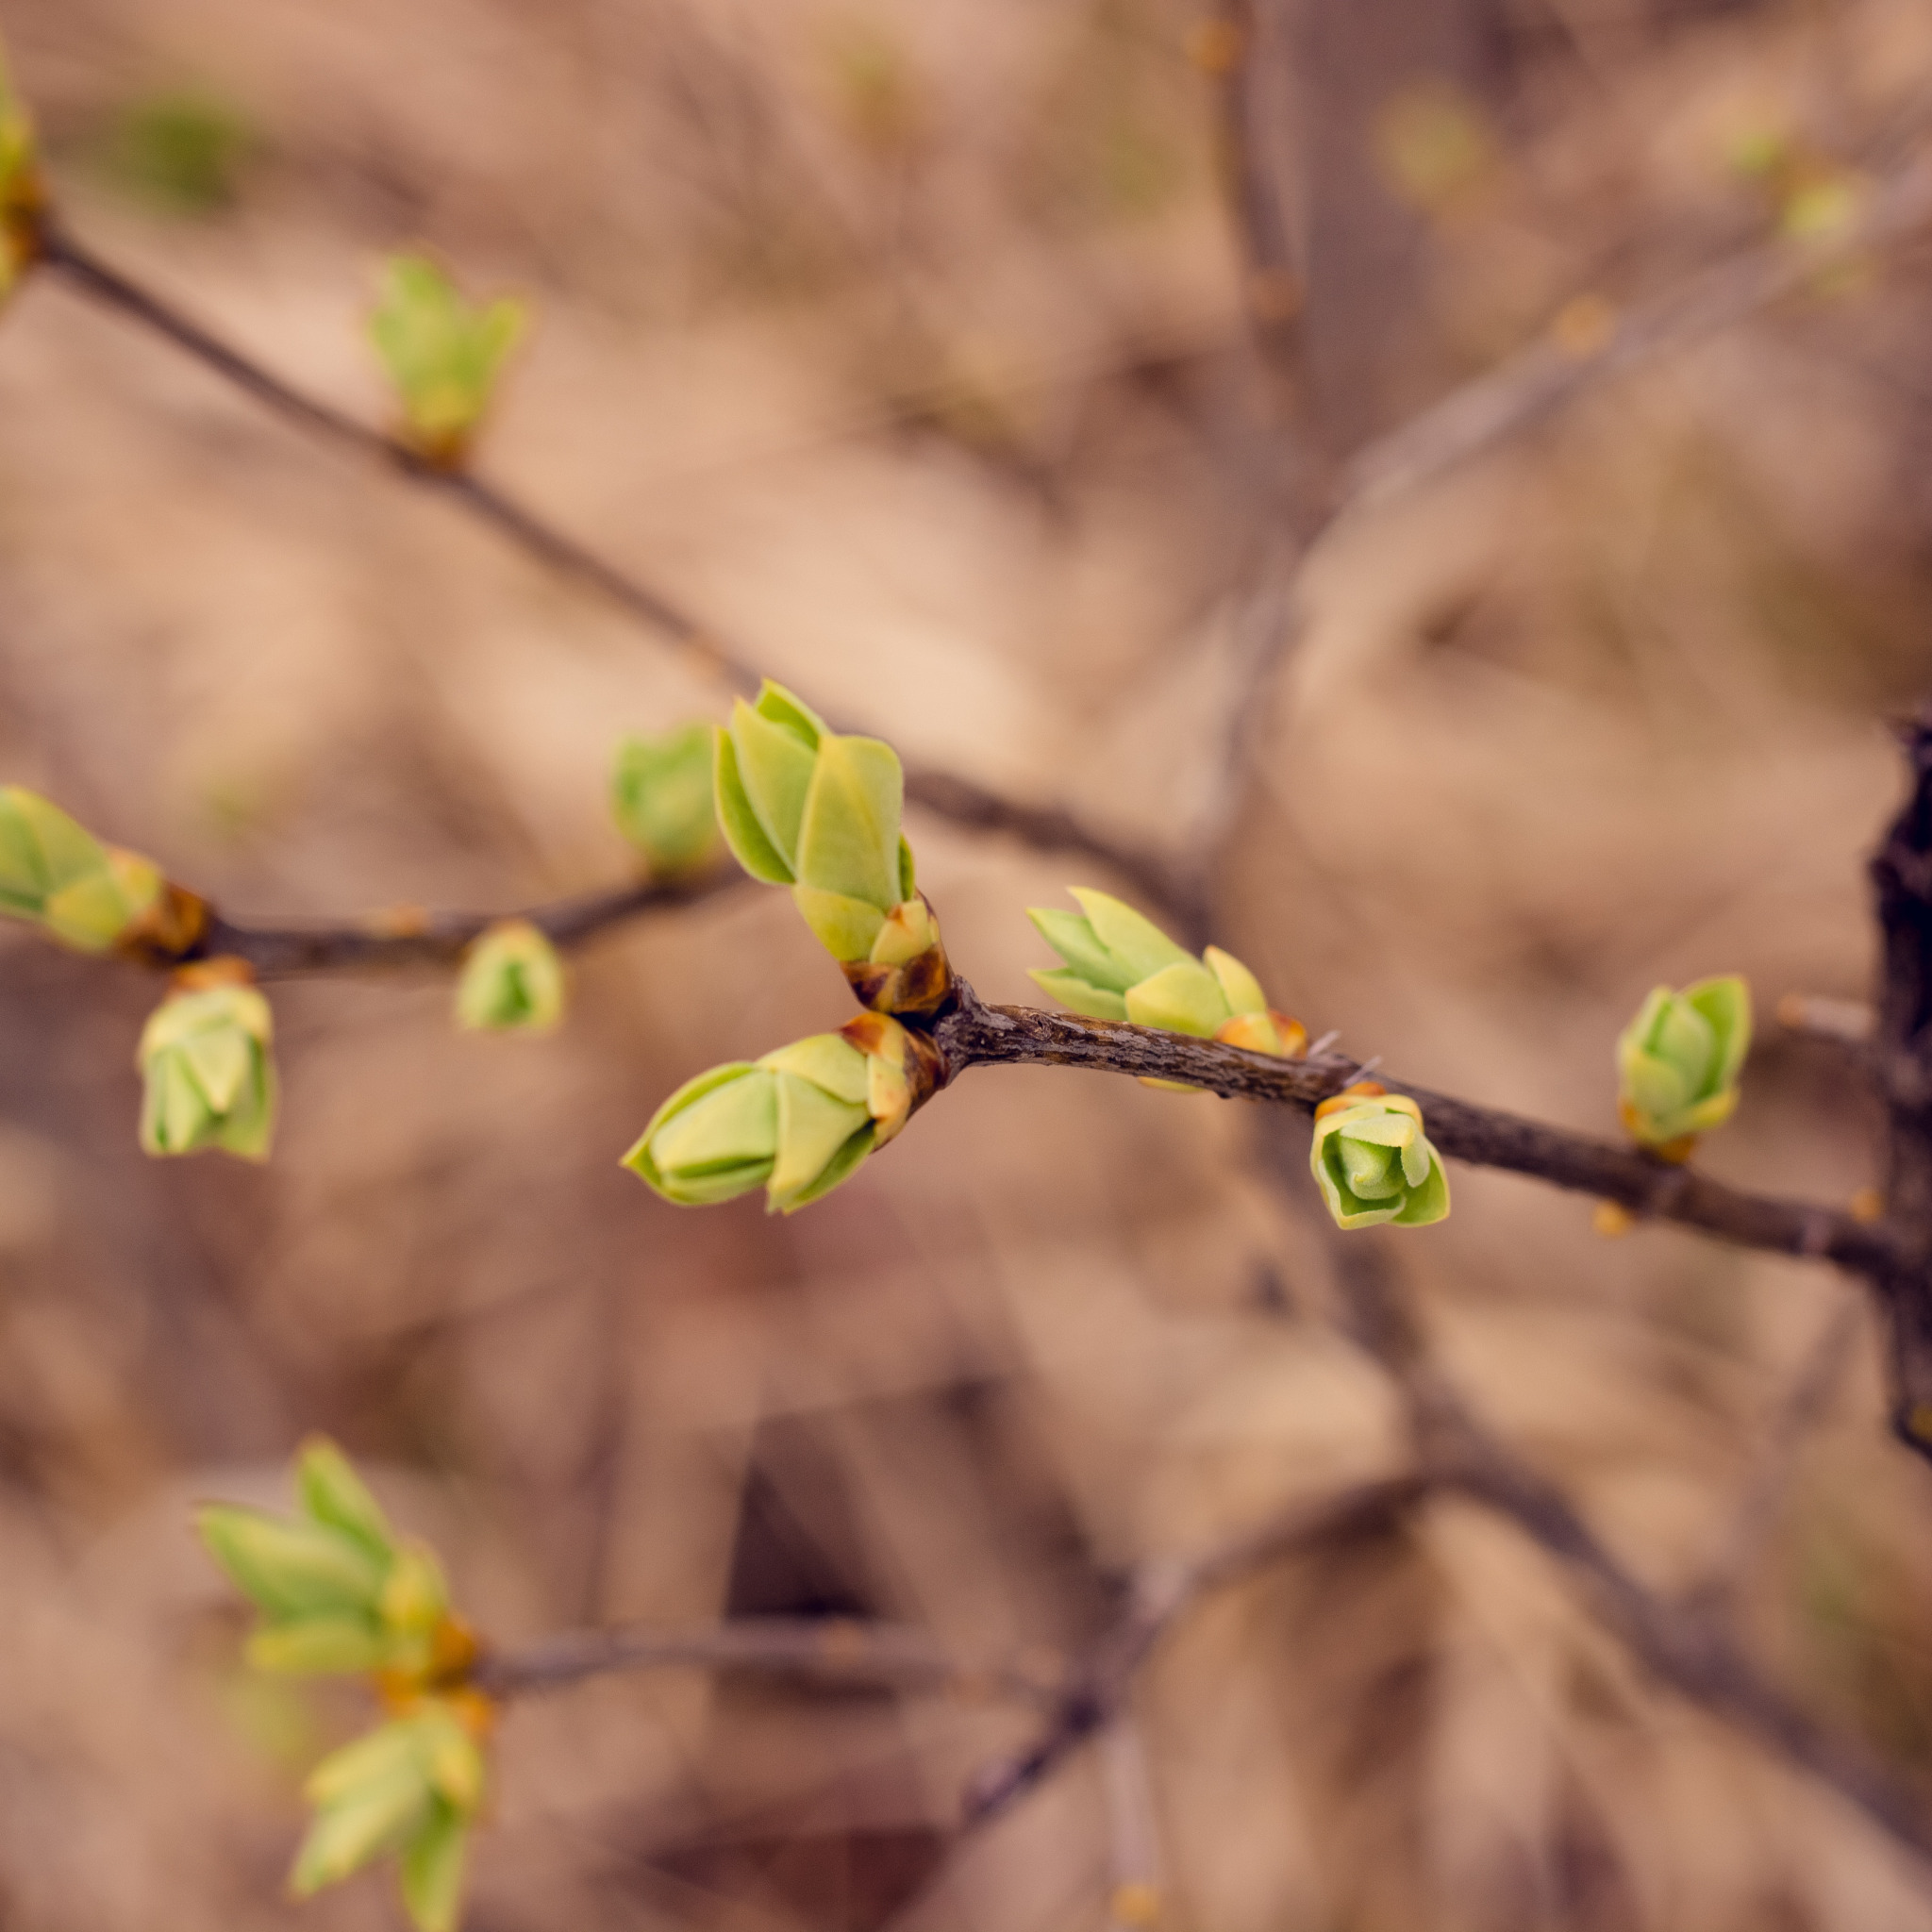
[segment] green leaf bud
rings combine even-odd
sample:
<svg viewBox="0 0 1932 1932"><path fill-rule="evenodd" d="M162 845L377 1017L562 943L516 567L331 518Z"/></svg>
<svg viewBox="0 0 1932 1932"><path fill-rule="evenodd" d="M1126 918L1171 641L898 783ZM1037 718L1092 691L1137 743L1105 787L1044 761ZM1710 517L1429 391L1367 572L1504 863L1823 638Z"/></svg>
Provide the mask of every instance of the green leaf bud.
<svg viewBox="0 0 1932 1932"><path fill-rule="evenodd" d="M243 1506L208 1505L196 1512L197 1528L210 1554L235 1583L273 1621L297 1621L316 1615L352 1612L373 1617L377 1611L385 1568L358 1540L327 1524L299 1520L290 1521Z"/></svg>
<svg viewBox="0 0 1932 1932"><path fill-rule="evenodd" d="M215 960L182 970L174 990L145 1024L136 1059L145 1084L140 1135L142 1150L154 1156L185 1155L211 1146L257 1162L267 1158L273 1132L276 1089L270 1049L274 1024L267 1001L253 986L237 981L247 970L240 961Z"/></svg>
<svg viewBox="0 0 1932 1932"><path fill-rule="evenodd" d="M506 919L490 925L467 949L455 997L457 1023L465 1029L541 1033L553 1030L561 1023L566 1004L566 982L561 959L548 938L526 919Z"/></svg>
<svg viewBox="0 0 1932 1932"><path fill-rule="evenodd" d="M421 1698L404 1714L333 1754L318 1766L305 1785L305 1796L318 1809L291 1877L291 1890L301 1897L346 1877L386 1853L400 1852L404 1903L422 1932L450 1932L459 1893L466 1825L479 1812L486 1792L487 1769L480 1740L491 1719L491 1705L474 1692Z"/></svg>
<svg viewBox="0 0 1932 1932"><path fill-rule="evenodd" d="M1272 1009L1255 974L1232 956L1212 945L1197 959L1124 903L1091 889L1071 889L1082 913L1034 908L1028 913L1038 930L1066 963L1062 968L1031 972L1034 981L1059 1003L1088 1018L1119 1021L1207 1038L1280 1058L1300 1058L1307 1050L1307 1032L1298 1023ZM1177 1083L1150 1080L1144 1084L1192 1091Z"/></svg>
<svg viewBox="0 0 1932 1932"><path fill-rule="evenodd" d="M1345 1231L1385 1224L1418 1227L1445 1219L1450 1210L1449 1189L1440 1157L1425 1136L1420 1108L1408 1096L1389 1094L1377 1082L1359 1082L1317 1107L1310 1167L1336 1224Z"/></svg>
<svg viewBox="0 0 1932 1932"><path fill-rule="evenodd" d="M1669 1158L1687 1158L1696 1136L1726 1122L1737 1106L1739 1078L1752 1038L1752 1008L1748 983L1740 975L1707 978L1677 991L1662 985L1654 989L1617 1042L1620 1118L1631 1137Z"/></svg>
<svg viewBox="0 0 1932 1932"><path fill-rule="evenodd" d="M290 1890L299 1899L343 1879L384 1854L395 1850L420 1827L434 1800L426 1779L413 1761L407 1759L386 1776L362 1782L349 1794L320 1808L303 1842L290 1878Z"/></svg>
<svg viewBox="0 0 1932 1932"><path fill-rule="evenodd" d="M383 266L378 301L369 319L369 335L402 404L405 434L424 458L441 467L460 468L473 436L491 402L503 364L524 332L527 316L523 303L504 297L485 305L472 304L440 265L425 256L403 254L390 257Z"/></svg>
<svg viewBox="0 0 1932 1932"><path fill-rule="evenodd" d="M0 912L35 921L54 937L76 950L101 954L136 938L161 908L166 888L161 874L148 859L102 843L52 803L20 787L0 788Z"/></svg>
<svg viewBox="0 0 1932 1932"><path fill-rule="evenodd" d="M930 1041L882 1014L867 1013L838 1032L812 1036L760 1058L714 1068L677 1090L659 1108L624 1162L666 1199L683 1205L709 1205L764 1187L769 1210L790 1212L820 1198L854 1172L868 1154L893 1138L939 1083L940 1062Z"/></svg>
<svg viewBox="0 0 1932 1932"><path fill-rule="evenodd" d="M612 774L612 810L620 832L643 855L654 876L674 876L696 870L713 855L720 834L714 807L712 726L693 722L656 739L631 735L620 743Z"/></svg>
<svg viewBox="0 0 1932 1932"><path fill-rule="evenodd" d="M806 924L843 968L861 1003L881 1012L927 1013L938 1009L951 987L951 974L931 907L917 891L912 856L901 830L904 781L898 756L881 741L836 734L792 694L767 681L754 705L740 699L714 739L715 809L727 844L746 871L763 882L789 885Z"/></svg>

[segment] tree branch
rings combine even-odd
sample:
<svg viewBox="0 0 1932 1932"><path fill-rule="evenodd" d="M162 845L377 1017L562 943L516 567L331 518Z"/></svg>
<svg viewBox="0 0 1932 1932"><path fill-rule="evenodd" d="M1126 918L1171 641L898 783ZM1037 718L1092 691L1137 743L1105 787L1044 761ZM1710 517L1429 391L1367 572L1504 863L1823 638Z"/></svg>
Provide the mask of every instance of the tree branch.
<svg viewBox="0 0 1932 1932"><path fill-rule="evenodd" d="M1673 1604L1647 1588L1604 1545L1558 1488L1497 1441L1430 1359L1411 1314L1396 1291L1378 1229L1364 1239L1340 1238L1338 1273L1356 1341L1389 1373L1403 1395L1423 1465L1443 1490L1460 1493L1512 1520L1530 1539L1577 1574L1599 1618L1660 1682L1740 1728L1847 1799L1901 1843L1932 1860L1932 1793L1899 1777L1861 1743L1821 1726L1757 1670L1724 1623L1694 1599Z"/></svg>
<svg viewBox="0 0 1932 1932"><path fill-rule="evenodd" d="M246 960L259 981L338 973L377 972L422 966L445 968L458 964L467 946L491 924L516 918L534 924L560 949L570 949L645 914L691 905L747 882L738 868L720 866L684 879L646 880L535 908L498 913L425 911L405 907L371 916L360 923L275 926L237 924L215 912L187 958L235 957Z"/></svg>
<svg viewBox="0 0 1932 1932"><path fill-rule="evenodd" d="M1890 1222L1865 1223L1833 1208L1746 1193L1649 1155L1441 1094L1377 1069L1377 1079L1418 1101L1431 1142L1445 1156L1533 1177L1618 1203L1641 1217L1674 1222L1747 1247L1821 1259L1881 1280L1911 1259L1910 1235ZM1296 1060L1269 1058L1208 1040L1038 1009L983 1004L959 981L960 1001L933 1029L952 1076L976 1064L1054 1064L1178 1081L1222 1094L1308 1110L1361 1075L1361 1062L1333 1053Z"/></svg>
<svg viewBox="0 0 1932 1932"><path fill-rule="evenodd" d="M1016 1661L973 1663L954 1657L917 1627L841 1619L748 1619L675 1633L641 1626L565 1632L510 1653L484 1656L467 1680L492 1697L507 1699L555 1690L597 1675L636 1671L690 1668L756 1672L830 1687L943 1691L964 1698L994 1698L1035 1706L1052 1702L1056 1687Z"/></svg>
<svg viewBox="0 0 1932 1932"><path fill-rule="evenodd" d="M391 470L491 525L532 558L596 591L633 618L669 640L710 675L740 694L754 695L762 680L742 647L733 645L677 601L607 559L470 469L458 471L428 461L404 440L379 432L300 390L92 252L50 213L42 218L40 265L60 275L82 294L166 340L296 426ZM956 774L908 765L907 796L924 809L971 828L1006 835L1035 848L1080 853L1164 903L1176 888L1170 867L1160 857L1117 842L1060 808L1028 806Z"/></svg>

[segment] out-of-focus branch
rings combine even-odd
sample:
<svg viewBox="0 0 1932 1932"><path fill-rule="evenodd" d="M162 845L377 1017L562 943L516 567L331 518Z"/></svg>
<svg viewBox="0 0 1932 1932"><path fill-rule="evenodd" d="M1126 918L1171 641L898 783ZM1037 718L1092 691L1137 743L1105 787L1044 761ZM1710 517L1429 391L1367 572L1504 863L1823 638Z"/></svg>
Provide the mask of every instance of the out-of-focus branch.
<svg viewBox="0 0 1932 1932"><path fill-rule="evenodd" d="M1035 1706L1051 1703L1057 1687L1015 1660L971 1663L949 1655L926 1632L908 1626L847 1619L749 1619L679 1632L636 1626L565 1632L511 1652L484 1656L468 1680L492 1697L511 1698L558 1690L591 1677L617 1673L684 1668L749 1672L800 1680L830 1688L871 1688L944 1692L963 1698L996 1699Z"/></svg>
<svg viewBox="0 0 1932 1932"><path fill-rule="evenodd" d="M393 469L416 483L445 495L548 565L587 584L701 661L709 673L747 694L757 691L759 676L697 619L671 597L608 563L497 488L471 473L430 462L406 441L373 429L344 412L306 393L98 256L51 214L42 218L40 262L91 299L167 340L295 426Z"/></svg>
<svg viewBox="0 0 1932 1932"><path fill-rule="evenodd" d="M454 967L479 934L504 919L520 919L539 927L558 948L572 948L643 915L683 908L746 882L739 869L720 866L685 879L648 880L509 913L430 912L413 907L391 909L355 924L271 926L233 923L214 912L189 958L234 957L247 960L258 981L338 973L379 972L417 966ZM157 958L152 964L181 963Z"/></svg>
<svg viewBox="0 0 1932 1932"><path fill-rule="evenodd" d="M1130 1710L1118 1715L1100 1738L1100 1757L1108 1824L1109 1883L1107 1932L1144 1932L1158 1920L1163 1891L1162 1861L1148 1758L1141 1726Z"/></svg>
<svg viewBox="0 0 1932 1932"><path fill-rule="evenodd" d="M1267 1522L1191 1561L1145 1565L1133 1578L1124 1611L1074 1667L1046 1724L1024 1751L983 1771L967 1792L964 1815L969 1827L986 1824L1035 1788L1071 1754L1124 1711L1135 1674L1169 1628L1200 1596L1241 1580L1273 1562L1389 1529L1420 1499L1428 1484L1421 1474L1405 1474L1363 1483L1310 1503L1296 1503Z"/></svg>
<svg viewBox="0 0 1932 1932"><path fill-rule="evenodd" d="M1780 998L1775 1010L1777 1021L1787 1031L1828 1042L1849 1046L1863 1046L1871 1041L1876 1027L1876 1011L1869 1003L1822 996L1792 993Z"/></svg>
<svg viewBox="0 0 1932 1932"><path fill-rule="evenodd" d="M1743 1192L1649 1155L1438 1093L1377 1070L1379 1081L1417 1100L1431 1141L1444 1156L1524 1174L1618 1203L1638 1215L1692 1227L1740 1245L1831 1262L1876 1277L1909 1262L1908 1238L1889 1222L1865 1223L1833 1208ZM1331 1053L1296 1060L1271 1058L1207 1040L1067 1014L980 1003L961 982L959 1004L937 1024L933 1035L954 1074L974 1064L1055 1064L1174 1080L1222 1094L1310 1110L1362 1074L1361 1062Z"/></svg>
<svg viewBox="0 0 1932 1932"><path fill-rule="evenodd" d="M478 518L539 562L591 589L664 638L735 691L753 695L761 680L743 646L730 644L681 603L601 556L474 471L431 463L404 440L378 432L297 388L98 256L51 214L43 215L39 262L89 298L165 339L298 427L390 468ZM1040 849L1079 853L1120 875L1162 903L1175 891L1175 879L1161 858L1099 834L1063 808L1029 805L955 774L908 765L906 794L917 806L966 826L1010 837Z"/></svg>
<svg viewBox="0 0 1932 1932"><path fill-rule="evenodd" d="M1828 233L1803 239L1787 238L1739 252L1616 319L1603 343L1580 354L1553 341L1540 341L1360 451L1342 471L1340 496L1346 516L1371 510L1424 486L1541 420L1584 391L1748 318L1804 287L1815 275L1867 252L1892 246L1920 235L1932 222L1932 164L1922 159L1874 184L1859 212Z"/></svg>
<svg viewBox="0 0 1932 1932"><path fill-rule="evenodd" d="M1795 1705L1747 1658L1726 1623L1695 1599L1674 1604L1648 1588L1603 1543L1561 1491L1496 1440L1431 1360L1411 1315L1395 1288L1387 1253L1376 1232L1340 1241L1338 1273L1355 1338L1393 1379L1405 1401L1422 1463L1444 1491L1457 1492L1503 1515L1578 1577L1597 1616L1659 1681L1738 1727L1845 1798L1922 1858L1932 1859L1932 1793L1901 1778L1857 1740L1826 1729Z"/></svg>

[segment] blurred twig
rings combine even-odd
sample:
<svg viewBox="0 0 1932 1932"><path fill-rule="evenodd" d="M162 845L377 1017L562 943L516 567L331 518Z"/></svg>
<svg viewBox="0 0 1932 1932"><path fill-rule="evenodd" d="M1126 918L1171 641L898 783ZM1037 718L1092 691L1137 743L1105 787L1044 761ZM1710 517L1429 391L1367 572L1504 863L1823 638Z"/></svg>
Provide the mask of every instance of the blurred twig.
<svg viewBox="0 0 1932 1932"><path fill-rule="evenodd" d="M1424 486L1544 417L1580 391L1754 315L1851 258L1912 238L1932 223L1932 162L1919 159L1874 185L1861 208L1829 233L1783 239L1741 251L1614 319L1601 343L1580 352L1551 339L1538 342L1357 454L1342 473L1341 493L1347 516L1373 509Z"/></svg>
<svg viewBox="0 0 1932 1932"><path fill-rule="evenodd" d="M679 1668L749 1671L831 1686L925 1690L1038 1705L1051 1702L1055 1687L1016 1660L974 1664L951 1657L926 1633L913 1627L841 1619L748 1619L680 1633L634 1627L565 1632L511 1652L483 1657L469 1680L493 1697L508 1698L552 1690L601 1674Z"/></svg>
<svg viewBox="0 0 1932 1932"><path fill-rule="evenodd" d="M469 944L492 924L508 918L527 921L561 948L570 948L652 910L675 910L747 881L741 871L720 866L688 878L651 880L508 913L428 912L417 908L399 908L353 924L323 924L278 926L236 924L215 913L194 948L193 957L238 957L246 960L260 980L323 974L458 964Z"/></svg>
<svg viewBox="0 0 1932 1932"><path fill-rule="evenodd" d="M966 1794L965 1816L969 1827L984 1824L1031 1790L1073 1752L1124 1712L1136 1672L1176 1619L1202 1595L1242 1579L1273 1561L1386 1529L1416 1503L1427 1485L1422 1476L1407 1474L1370 1481L1310 1503L1298 1502L1259 1526L1191 1561L1148 1564L1134 1575L1124 1611L1075 1664L1045 1726L1022 1753L985 1769Z"/></svg>
<svg viewBox="0 0 1932 1932"><path fill-rule="evenodd" d="M1583 1582L1597 1616L1661 1682L1773 1747L1784 1758L1833 1789L1922 1857L1932 1859L1932 1794L1899 1777L1857 1741L1827 1730L1796 1706L1749 1661L1725 1620L1695 1598L1674 1604L1645 1585L1598 1539L1561 1490L1496 1440L1430 1358L1411 1313L1397 1291L1383 1244L1373 1235L1339 1241L1338 1273L1354 1337L1391 1376L1404 1398L1422 1465L1438 1483L1507 1517Z"/></svg>
<svg viewBox="0 0 1932 1932"><path fill-rule="evenodd" d="M50 213L41 217L40 263L90 298L160 336L295 425L389 467L485 522L541 564L590 587L674 644L736 692L754 695L762 681L741 647L730 644L675 600L602 557L499 488L472 473L429 462L406 441L379 432L303 391L95 254ZM1062 808L1029 806L957 774L908 765L907 797L924 808L974 829L996 833L1041 849L1077 852L1100 862L1161 902L1173 894L1176 883L1163 859L1096 833Z"/></svg>
<svg viewBox="0 0 1932 1932"><path fill-rule="evenodd" d="M1862 1046L1869 1043L1876 1028L1876 1012L1869 1003L1822 996L1792 993L1780 999L1775 1009L1777 1020L1787 1031L1842 1045Z"/></svg>

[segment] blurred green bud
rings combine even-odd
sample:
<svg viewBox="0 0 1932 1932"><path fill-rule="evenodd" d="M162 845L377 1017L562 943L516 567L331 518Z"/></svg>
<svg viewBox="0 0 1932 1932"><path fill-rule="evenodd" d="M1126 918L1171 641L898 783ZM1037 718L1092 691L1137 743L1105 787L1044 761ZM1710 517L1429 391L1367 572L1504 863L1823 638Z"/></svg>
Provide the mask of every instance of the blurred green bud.
<svg viewBox="0 0 1932 1932"><path fill-rule="evenodd" d="M0 912L37 922L52 936L77 950L98 953L138 941L164 908L167 891L161 874L148 859L104 844L46 799L19 787L0 788Z"/></svg>
<svg viewBox="0 0 1932 1932"><path fill-rule="evenodd" d="M301 1445L294 1469L300 1508L308 1518L349 1536L380 1561L387 1562L394 1553L395 1540L384 1512L341 1449L325 1437L312 1436Z"/></svg>
<svg viewBox="0 0 1932 1932"><path fill-rule="evenodd" d="M32 120L11 84L4 46L0 44L0 301L4 301L22 274L38 258L41 248L41 222L45 203Z"/></svg>
<svg viewBox="0 0 1932 1932"><path fill-rule="evenodd" d="M1426 1225L1446 1218L1450 1210L1449 1188L1441 1159L1424 1133L1420 1108L1407 1096L1389 1094L1377 1082L1359 1082L1317 1107L1309 1166L1337 1224L1345 1231L1385 1224L1407 1226Z"/></svg>
<svg viewBox="0 0 1932 1932"><path fill-rule="evenodd" d="M460 467L474 433L491 404L503 363L525 331L527 317L523 303L504 297L483 306L471 303L439 264L425 257L405 254L390 257L384 264L378 301L369 320L370 337L401 400L408 438L426 459L442 467Z"/></svg>
<svg viewBox="0 0 1932 1932"><path fill-rule="evenodd" d="M1070 889L1083 910L1077 915L1056 909L1031 908L1028 913L1040 933L1067 963L1061 969L1031 971L1030 975L1041 988L1075 1013L1208 1038L1274 1057L1299 1058L1307 1051L1307 1033L1299 1023L1271 1008L1257 977L1234 957L1212 945L1197 959L1124 903L1091 889Z"/></svg>
<svg viewBox="0 0 1932 1932"><path fill-rule="evenodd" d="M666 1100L624 1161L664 1198L682 1205L708 1205L765 1187L769 1210L791 1212L822 1197L852 1174L869 1153L892 1139L939 1084L940 1060L930 1041L882 1014L867 1013L837 1032L813 1036L749 1063L730 1063L695 1077Z"/></svg>
<svg viewBox="0 0 1932 1932"><path fill-rule="evenodd" d="M373 1619L379 1601L386 1566L357 1540L331 1526L310 1521L286 1519L243 1506L208 1505L197 1511L197 1526L206 1547L239 1588L273 1621L295 1621L352 1612Z"/></svg>
<svg viewBox="0 0 1932 1932"><path fill-rule="evenodd" d="M475 1638L451 1610L441 1565L426 1545L396 1538L378 1504L338 1447L319 1436L304 1443L294 1466L299 1512L291 1520L252 1508L212 1504L197 1513L198 1528L213 1557L262 1612L263 1622L250 1638L248 1659L259 1669L293 1674L379 1674L386 1690L407 1697L426 1685L460 1682L477 1654Z"/></svg>
<svg viewBox="0 0 1932 1932"><path fill-rule="evenodd" d="M274 1126L276 1083L270 1050L274 1024L267 1001L254 986L238 981L248 970L239 961L223 959L183 969L168 997L148 1019L138 1046L137 1064L145 1083L139 1140L143 1150L153 1156L187 1155L211 1146L257 1162L267 1158Z"/></svg>
<svg viewBox="0 0 1932 1932"><path fill-rule="evenodd" d="M488 1703L470 1692L421 1699L407 1713L336 1752L317 1766L305 1787L305 1796L317 1811L291 1874L291 1890L300 1898L346 1878L382 1856L398 1854L404 1903L418 1932L453 1932L458 1908L468 1828L480 1807L487 1780L481 1742L491 1718Z"/></svg>
<svg viewBox="0 0 1932 1932"><path fill-rule="evenodd" d="M1621 1120L1632 1138L1672 1158L1687 1158L1696 1136L1726 1122L1737 1105L1739 1076L1752 1039L1752 1008L1748 983L1740 975L1707 978L1677 991L1662 985L1654 989L1617 1043Z"/></svg>
<svg viewBox="0 0 1932 1932"><path fill-rule="evenodd" d="M619 746L612 774L612 810L620 832L646 859L653 875L674 875L694 871L712 855L719 838L713 800L712 726L693 722L659 737L628 736Z"/></svg>
<svg viewBox="0 0 1932 1932"><path fill-rule="evenodd" d="M456 993L457 1023L465 1029L548 1032L560 1024L567 1004L563 965L550 940L529 921L508 918L491 924L468 947Z"/></svg>
<svg viewBox="0 0 1932 1932"><path fill-rule="evenodd" d="M899 757L880 740L837 735L793 695L768 680L755 704L736 701L729 724L714 732L716 810L725 841L745 870L764 882L789 885L805 922L841 966L862 1003L881 1012L928 1013L943 1004L952 975L930 906L917 891L912 854L900 830L904 783Z"/></svg>

